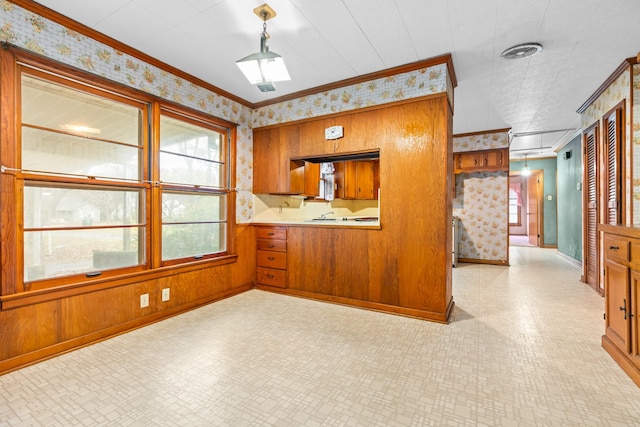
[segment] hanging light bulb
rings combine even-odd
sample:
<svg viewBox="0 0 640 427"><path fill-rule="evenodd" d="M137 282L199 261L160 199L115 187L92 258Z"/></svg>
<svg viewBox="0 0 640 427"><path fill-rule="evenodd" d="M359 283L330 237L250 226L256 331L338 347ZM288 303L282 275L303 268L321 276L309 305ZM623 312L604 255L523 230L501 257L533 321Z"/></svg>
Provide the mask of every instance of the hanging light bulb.
<svg viewBox="0 0 640 427"><path fill-rule="evenodd" d="M527 154L524 155L525 159L525 163L524 166L521 170L521 175L525 176L529 176L531 173L531 171L527 163Z"/></svg>

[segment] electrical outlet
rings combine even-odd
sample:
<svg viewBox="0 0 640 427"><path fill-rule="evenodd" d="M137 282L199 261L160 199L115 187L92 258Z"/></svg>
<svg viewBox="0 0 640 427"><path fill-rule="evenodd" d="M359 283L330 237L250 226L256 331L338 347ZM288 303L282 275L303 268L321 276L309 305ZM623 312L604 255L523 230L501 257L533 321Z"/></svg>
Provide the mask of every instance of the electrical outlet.
<svg viewBox="0 0 640 427"><path fill-rule="evenodd" d="M140 307L143 308L148 307L149 305L149 294L143 294L141 295L140 296Z"/></svg>
<svg viewBox="0 0 640 427"><path fill-rule="evenodd" d="M162 290L162 296L161 298L163 302L168 301L169 301L170 297L170 288L165 288L163 289Z"/></svg>

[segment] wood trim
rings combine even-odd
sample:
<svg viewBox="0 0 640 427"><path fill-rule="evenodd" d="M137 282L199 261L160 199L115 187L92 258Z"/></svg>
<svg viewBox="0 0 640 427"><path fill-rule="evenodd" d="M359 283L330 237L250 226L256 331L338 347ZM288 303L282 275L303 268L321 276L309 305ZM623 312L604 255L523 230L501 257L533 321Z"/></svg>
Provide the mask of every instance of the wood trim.
<svg viewBox="0 0 640 427"><path fill-rule="evenodd" d="M482 131L471 132L458 134L454 134L453 136L454 140L456 138L466 137L470 136L483 135L497 133L507 133L511 131L513 129L509 128L501 128L503 129L498 129Z"/></svg>
<svg viewBox="0 0 640 427"><path fill-rule="evenodd" d="M588 99L578 108L577 113L581 114L602 95L607 88L621 75L628 69L631 70L631 66L636 64L639 62L637 58L626 58L616 69Z"/></svg>
<svg viewBox="0 0 640 427"><path fill-rule="evenodd" d="M206 298L190 302L181 306L161 311L121 324L62 342L8 359L0 361L0 375L2 375L15 370L78 349L151 324L198 308L220 300L225 299L243 293L252 289L254 285L252 283L239 286L231 290L221 292Z"/></svg>
<svg viewBox="0 0 640 427"><path fill-rule="evenodd" d="M448 73L451 77L452 84L454 88L458 85L454 70L451 54L445 54L439 56L395 67L362 75L315 87L252 104L252 108L259 108L319 93L378 79L433 66L442 64L446 64ZM446 91L441 93L446 95Z"/></svg>
<svg viewBox="0 0 640 427"><path fill-rule="evenodd" d="M0 310L8 310L39 303L83 294L136 283L138 282L161 278L196 270L234 263L237 262L238 254L193 262L187 265L175 266L161 267L146 271L113 277L106 277L100 280L93 280L90 282L80 282L54 288L49 288L0 296Z"/></svg>
<svg viewBox="0 0 640 427"><path fill-rule="evenodd" d="M12 3L27 10L43 17L104 44L143 61L160 69L164 70L181 78L227 98L248 107L251 107L251 103L218 87L178 69L127 45L121 42L54 11L31 0L8 0Z"/></svg>
<svg viewBox="0 0 640 427"><path fill-rule="evenodd" d="M620 218L617 220L621 224L625 224L627 220L626 215L627 200L626 197L627 182L626 177L626 142L626 97L604 114L601 119L603 127L601 146L608 152L606 140L608 131L608 118L615 113L616 123L616 127L619 131L619 137L618 146L616 147L618 164L617 165L620 187L619 202L621 205L619 209ZM608 166L602 158L603 171L608 172ZM608 209L605 201L605 212ZM608 178L606 173L604 179ZM607 192L605 188L605 196Z"/></svg>
<svg viewBox="0 0 640 427"><path fill-rule="evenodd" d="M453 298L449 300L445 314L438 313L379 303L316 293L287 288L286 289L256 284L256 289L276 293L319 301L333 303L346 306L371 310L391 314L398 315L447 324L451 310L454 305Z"/></svg>
<svg viewBox="0 0 640 427"><path fill-rule="evenodd" d="M458 261L460 263L484 264L491 265L508 266L509 264L508 260L489 260L483 259L463 258L459 258Z"/></svg>
<svg viewBox="0 0 640 427"><path fill-rule="evenodd" d="M342 117L349 115L384 109L417 102L421 102L429 99L444 98L447 96L445 92L435 94L431 94L420 97L413 98L361 108L323 115L317 116L296 120L276 123L260 127L253 127L252 131L261 130L267 130L281 128L284 126L295 125L316 121Z"/></svg>

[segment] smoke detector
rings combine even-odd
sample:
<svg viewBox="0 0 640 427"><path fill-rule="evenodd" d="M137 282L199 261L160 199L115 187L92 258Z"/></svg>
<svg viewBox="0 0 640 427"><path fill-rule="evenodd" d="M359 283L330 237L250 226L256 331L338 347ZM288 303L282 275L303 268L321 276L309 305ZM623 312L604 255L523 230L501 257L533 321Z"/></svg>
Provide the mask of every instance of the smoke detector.
<svg viewBox="0 0 640 427"><path fill-rule="evenodd" d="M505 50L501 53L501 57L507 59L518 59L527 57L532 56L536 54L542 50L542 45L538 43L525 43L523 44L515 45Z"/></svg>

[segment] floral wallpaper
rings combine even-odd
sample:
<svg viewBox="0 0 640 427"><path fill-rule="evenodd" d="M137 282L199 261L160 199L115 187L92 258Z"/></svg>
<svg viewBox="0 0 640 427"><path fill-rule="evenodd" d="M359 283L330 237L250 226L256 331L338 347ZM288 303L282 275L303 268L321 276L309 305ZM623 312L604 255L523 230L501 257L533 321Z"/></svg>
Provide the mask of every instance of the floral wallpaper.
<svg viewBox="0 0 640 427"><path fill-rule="evenodd" d="M508 171L500 172L487 172L456 175L456 197L453 202L453 215L459 218L458 227L458 257L467 259L493 261L506 264L508 260Z"/></svg>
<svg viewBox="0 0 640 427"><path fill-rule="evenodd" d="M456 196L453 201L453 215L459 219L458 225L459 229L458 253L460 258L491 261L505 264L508 260L508 172L482 172L484 173L459 174L455 176L456 184ZM453 138L453 152L460 152L492 149L508 147L509 141L508 132L500 131Z"/></svg>
<svg viewBox="0 0 640 427"><path fill-rule="evenodd" d="M626 171L625 182L633 182L633 186L627 186L627 192L624 199L632 202L626 204L627 208L626 216L628 222L633 221L633 224L640 224L640 178L635 171L640 172L640 150L632 150L631 137L632 122L631 124L632 111L634 111L633 117L636 121L633 125L634 132L633 145L640 144L640 130L638 114L640 110L638 105L630 105L630 101L640 94L640 81L638 66L633 66L633 72L625 71L609 85L606 89L581 115L581 125L583 130L597 122L600 124L600 136L603 128L602 116L623 100L627 101L625 109L625 131L626 139L623 143L626 161ZM631 97L631 80L633 76L634 84L634 98ZM631 157L635 152L635 158Z"/></svg>
<svg viewBox="0 0 640 427"><path fill-rule="evenodd" d="M386 77L323 92L259 108L255 110L253 118L253 127L261 127L313 117L347 111L439 93L447 92L447 64L439 64L434 66Z"/></svg>
<svg viewBox="0 0 640 427"><path fill-rule="evenodd" d="M459 152L506 148L509 146L509 136L508 132L501 131L499 132L490 132L458 137L454 136L453 141L453 149L454 153Z"/></svg>
<svg viewBox="0 0 640 427"><path fill-rule="evenodd" d="M83 70L238 124L236 171L237 204L236 223L250 223L253 219L253 198L252 191L253 173L252 128L382 104L438 93L446 92L453 103L453 89L446 63L307 96L254 110L151 65L33 13L5 0L0 0L0 41L13 44Z"/></svg>

